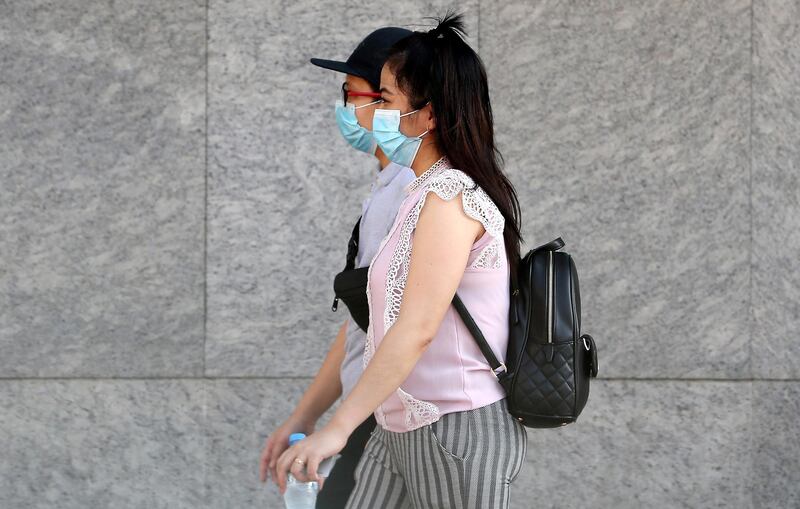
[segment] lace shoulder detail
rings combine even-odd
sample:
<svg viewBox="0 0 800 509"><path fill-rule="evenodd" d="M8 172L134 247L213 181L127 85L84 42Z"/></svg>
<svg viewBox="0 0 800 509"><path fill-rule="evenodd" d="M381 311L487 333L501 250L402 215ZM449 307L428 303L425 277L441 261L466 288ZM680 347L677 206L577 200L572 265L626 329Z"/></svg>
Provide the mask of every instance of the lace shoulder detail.
<svg viewBox="0 0 800 509"><path fill-rule="evenodd" d="M505 218L486 192L476 184L472 178L461 170L449 168L432 178L428 190L435 192L441 199L450 200L462 192L462 201L464 212L470 217L480 222L492 238L468 268L484 268L499 269L502 265L505 249L503 234L505 223Z"/></svg>
<svg viewBox="0 0 800 509"><path fill-rule="evenodd" d="M464 211L467 215L480 222L493 238L502 237L505 224L505 218L487 193L475 183L473 179L461 170L448 168L432 178L428 190L435 192L441 199L450 200L461 193Z"/></svg>

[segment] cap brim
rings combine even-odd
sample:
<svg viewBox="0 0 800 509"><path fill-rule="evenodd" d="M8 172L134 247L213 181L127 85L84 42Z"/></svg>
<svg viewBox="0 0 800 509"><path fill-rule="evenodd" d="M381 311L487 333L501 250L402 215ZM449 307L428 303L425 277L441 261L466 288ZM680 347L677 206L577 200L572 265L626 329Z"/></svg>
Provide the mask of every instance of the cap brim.
<svg viewBox="0 0 800 509"><path fill-rule="evenodd" d="M314 65L331 70L366 78L363 73L345 62L330 60L315 58L311 58L310 61Z"/></svg>

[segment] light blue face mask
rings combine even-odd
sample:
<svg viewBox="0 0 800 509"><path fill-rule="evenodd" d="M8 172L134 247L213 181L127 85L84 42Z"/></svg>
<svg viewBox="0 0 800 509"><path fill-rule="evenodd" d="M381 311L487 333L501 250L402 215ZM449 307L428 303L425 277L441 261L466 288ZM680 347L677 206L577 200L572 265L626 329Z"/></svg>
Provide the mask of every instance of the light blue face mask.
<svg viewBox="0 0 800 509"><path fill-rule="evenodd" d="M368 106L381 102L380 100L359 106L355 106L349 102L345 105L341 99L336 101L335 112L337 125L342 135L349 144L356 149L371 154L375 154L377 144L371 132L359 124L355 112L356 109Z"/></svg>
<svg viewBox="0 0 800 509"><path fill-rule="evenodd" d="M409 137L400 132L399 127L401 117L416 113L419 109L401 115L400 110L384 109L376 109L373 118L373 135L378 145L389 160L399 165L410 168L422 143L422 139L428 130L415 137Z"/></svg>

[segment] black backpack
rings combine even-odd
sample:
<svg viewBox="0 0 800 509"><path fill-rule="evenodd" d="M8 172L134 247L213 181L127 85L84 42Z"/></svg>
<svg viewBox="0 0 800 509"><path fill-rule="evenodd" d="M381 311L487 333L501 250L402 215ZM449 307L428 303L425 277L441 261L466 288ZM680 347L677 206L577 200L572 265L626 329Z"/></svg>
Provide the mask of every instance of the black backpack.
<svg viewBox="0 0 800 509"><path fill-rule="evenodd" d="M535 428L546 428L562 426L575 421L587 402L589 391L589 378L597 376L597 352L595 343L590 334L580 334L580 299L578 277L572 256L560 250L565 242L559 237L528 252L520 261L516 281L511 281L511 294L509 314L509 341L505 364L499 362L457 294L453 302L465 324L474 337L506 392L509 412L525 426Z"/></svg>

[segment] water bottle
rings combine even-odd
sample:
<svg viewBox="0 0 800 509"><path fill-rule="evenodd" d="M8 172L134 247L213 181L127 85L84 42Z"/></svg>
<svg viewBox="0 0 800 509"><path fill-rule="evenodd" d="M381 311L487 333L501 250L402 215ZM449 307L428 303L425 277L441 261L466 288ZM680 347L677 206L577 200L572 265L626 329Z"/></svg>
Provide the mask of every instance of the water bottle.
<svg viewBox="0 0 800 509"><path fill-rule="evenodd" d="M293 475L289 472L287 480L286 490L284 494L284 500L286 509L314 509L318 490L318 485L317 481L301 482L295 479ZM293 445L307 436L303 433L292 433L289 439L289 446Z"/></svg>
<svg viewBox="0 0 800 509"><path fill-rule="evenodd" d="M284 501L287 509L314 509L318 490L318 483L315 481L305 482L300 482L289 473L287 476L287 488L284 494ZM336 455L326 458L320 463L317 470L318 476L326 478L332 469L334 464L341 457L340 453ZM289 446L293 445L307 436L303 433L292 433L289 439Z"/></svg>

